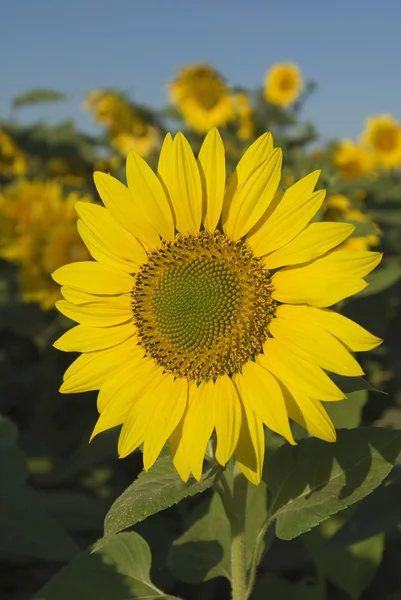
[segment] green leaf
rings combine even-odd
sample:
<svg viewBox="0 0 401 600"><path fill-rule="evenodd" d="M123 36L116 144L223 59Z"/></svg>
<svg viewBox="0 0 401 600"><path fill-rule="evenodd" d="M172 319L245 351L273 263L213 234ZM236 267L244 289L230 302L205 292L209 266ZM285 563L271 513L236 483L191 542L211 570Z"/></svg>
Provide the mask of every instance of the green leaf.
<svg viewBox="0 0 401 600"><path fill-rule="evenodd" d="M339 388L347 395L358 391L365 390L372 391L383 394L384 392L373 387L365 378L361 377L349 377L343 376L336 374L330 373L330 377Z"/></svg>
<svg viewBox="0 0 401 600"><path fill-rule="evenodd" d="M67 94L48 89L39 89L32 89L18 96L13 99L12 104L13 108L18 108L25 105L52 102L57 102L67 99Z"/></svg>
<svg viewBox="0 0 401 600"><path fill-rule="evenodd" d="M26 474L24 457L16 444L17 436L16 427L10 422L0 418L0 479L1 483L0 498L0 552L5 555L41 558L52 561L68 561L77 553L78 549L72 539L60 524L52 516L41 501L40 496L25 483Z"/></svg>
<svg viewBox="0 0 401 600"><path fill-rule="evenodd" d="M304 540L310 555L318 566L320 572L325 574L327 578L339 588L346 592L353 600L358 600L363 592L369 585L375 576L376 571L381 562L384 549L384 535L379 534L346 547L334 547L328 542L344 524L344 518L340 515L336 515L323 523L307 535ZM348 521L352 525L353 518L352 513Z"/></svg>
<svg viewBox="0 0 401 600"><path fill-rule="evenodd" d="M80 553L72 562L63 569L35 596L35 600L88 600L92 598L102 600L151 600L159 598L173 600L174 597L165 594L151 583L150 577L151 557L149 547L145 540L135 532L131 532L114 536L101 548L92 553L88 551Z"/></svg>
<svg viewBox="0 0 401 600"><path fill-rule="evenodd" d="M368 395L366 390L361 390L359 391L348 394L346 400L338 402L329 402L325 403L325 408L331 419L336 429L346 428L349 429L355 428L359 426L361 421L361 415L363 407L367 400Z"/></svg>
<svg viewBox="0 0 401 600"><path fill-rule="evenodd" d="M401 431L391 431L380 428L362 428L358 429L338 431L337 443L330 444L314 438L301 440L297 447L285 445L266 461L264 479L268 482L270 499L270 516L276 520L276 535L282 539L289 540L308 531L329 517L365 497L377 487L389 473L401 450Z"/></svg>
<svg viewBox="0 0 401 600"><path fill-rule="evenodd" d="M231 535L229 522L219 495L215 492L210 503L206 502L200 507L196 507L192 517L193 523L186 532L174 542L168 557L168 565L173 574L179 579L188 583L199 583L220 576L231 579L230 553ZM258 536L267 517L267 508L266 485L263 481L258 487L247 483L246 528L245 534L246 544L246 560L249 567Z"/></svg>
<svg viewBox="0 0 401 600"><path fill-rule="evenodd" d="M176 578L189 583L200 583L221 576L231 579L230 553L230 525L224 510L222 502L218 495L214 494L210 503L206 502L195 510L193 525L181 536L174 542L168 557L168 567ZM206 510L206 514L202 514Z"/></svg>
<svg viewBox="0 0 401 600"><path fill-rule="evenodd" d="M392 477L398 468L397 465L387 480L371 494L362 500L356 507L351 519L347 521L331 540L331 545L334 547L350 545L371 537L379 533L383 533L395 529L401 521L401 484L397 481L393 482Z"/></svg>
<svg viewBox="0 0 401 600"><path fill-rule="evenodd" d="M149 472L143 471L134 483L130 485L112 505L105 519L105 536L98 544L102 544L108 537L136 524L150 516L163 510L179 502L185 497L195 495L202 492L211 487L222 471L221 467L212 467L204 473L200 482L190 479L187 483L183 482L173 465L169 456L162 456L155 464Z"/></svg>
<svg viewBox="0 0 401 600"><path fill-rule="evenodd" d="M292 582L281 579L272 574L267 574L260 579L257 583L253 594L252 595L252 600L265 600L271 598L275 600L326 600L326 596L324 590L320 587L315 586L310 582L303 580L296 582Z"/></svg>

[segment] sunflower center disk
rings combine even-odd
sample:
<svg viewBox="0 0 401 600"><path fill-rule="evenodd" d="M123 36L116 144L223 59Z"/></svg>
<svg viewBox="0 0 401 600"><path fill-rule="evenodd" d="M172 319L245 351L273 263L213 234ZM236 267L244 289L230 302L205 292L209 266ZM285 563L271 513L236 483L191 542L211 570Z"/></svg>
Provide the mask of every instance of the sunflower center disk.
<svg viewBox="0 0 401 600"><path fill-rule="evenodd" d="M237 373L244 364L260 351L268 335L268 325L274 313L274 302L271 297L270 273L259 259L254 257L248 245L242 241L233 241L219 233L202 232L196 236L179 234L174 242L165 242L161 248L149 254L147 263L143 265L137 276L133 297L133 312L141 343L146 353L168 372L198 382L216 378L220 375Z"/></svg>

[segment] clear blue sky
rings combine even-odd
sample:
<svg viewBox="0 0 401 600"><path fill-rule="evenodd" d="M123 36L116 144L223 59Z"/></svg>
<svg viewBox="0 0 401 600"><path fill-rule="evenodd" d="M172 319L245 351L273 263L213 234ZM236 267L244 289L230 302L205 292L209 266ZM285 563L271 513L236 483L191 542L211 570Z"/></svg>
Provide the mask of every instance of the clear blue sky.
<svg viewBox="0 0 401 600"><path fill-rule="evenodd" d="M147 0L1 0L0 68L0 119L8 117L11 98L32 87L48 87L69 93L69 100L59 105L43 107L33 114L53 120L72 115L82 128L91 128L90 116L81 110L80 105L87 90L95 88L116 87L130 92L136 100L160 107L166 102L164 83L173 77L178 66L201 60L213 63L231 83L254 88L260 84L269 65L277 61L295 61L301 68L305 78L315 79L319 87L306 106L304 116L315 122L324 137L354 137L359 134L366 116L389 112L401 120L401 0L389 0ZM25 108L20 117L28 121L33 115Z"/></svg>

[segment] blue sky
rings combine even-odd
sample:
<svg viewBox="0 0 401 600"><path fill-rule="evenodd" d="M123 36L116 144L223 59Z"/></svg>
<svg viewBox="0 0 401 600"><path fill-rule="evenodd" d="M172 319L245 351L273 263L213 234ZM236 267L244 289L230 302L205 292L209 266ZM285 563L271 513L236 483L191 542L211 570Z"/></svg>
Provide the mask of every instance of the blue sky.
<svg viewBox="0 0 401 600"><path fill-rule="evenodd" d="M1 9L0 64L0 120L8 117L11 98L33 87L48 87L69 93L68 100L56 106L46 106L37 111L20 110L21 119L28 122L34 115L56 121L71 115L83 129L92 129L90 117L79 108L86 91L93 88L114 87L128 91L136 100L160 107L166 103L165 82L173 78L178 66L201 60L214 64L232 84L254 88L260 84L268 67L276 61L294 61L299 65L306 79L314 79L318 84L318 89L305 106L304 117L315 122L323 137L356 137L361 130L366 116L389 112L401 121L401 2L397 0L337 0L333 2L313 0L240 0L117 0L113 2L101 0L3 0Z"/></svg>

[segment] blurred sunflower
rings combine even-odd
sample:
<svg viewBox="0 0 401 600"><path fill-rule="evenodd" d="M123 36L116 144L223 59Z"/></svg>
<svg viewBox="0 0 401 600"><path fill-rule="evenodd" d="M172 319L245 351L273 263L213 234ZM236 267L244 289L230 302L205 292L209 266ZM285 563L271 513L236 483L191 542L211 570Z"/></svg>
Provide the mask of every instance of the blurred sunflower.
<svg viewBox="0 0 401 600"><path fill-rule="evenodd" d="M65 264L90 259L90 254L78 234L76 225L77 219L74 207L78 199L88 203L92 200L87 196L81 197L74 193L70 193L64 199L61 185L54 182L45 182L21 180L17 185L4 189L0 194L0 257L20 265L20 278L23 297L26 302L36 302L45 310L52 308L56 300L60 298L59 289L50 276L51 272Z"/></svg>
<svg viewBox="0 0 401 600"><path fill-rule="evenodd" d="M346 139L341 142L336 148L333 154L333 163L340 173L343 179L348 180L352 180L357 179L369 172L371 170L373 163L371 154L362 146Z"/></svg>
<svg viewBox="0 0 401 600"><path fill-rule="evenodd" d="M144 158L148 157L160 144L160 137L159 130L155 127L144 121L138 117L133 116L128 131L123 131L114 135L111 139L111 143L124 157L132 149Z"/></svg>
<svg viewBox="0 0 401 600"><path fill-rule="evenodd" d="M91 112L96 122L106 125L111 145L125 156L131 148L146 159L160 144L160 138L159 129L153 124L147 112L129 102L123 95L105 90L93 90L88 93L83 106Z"/></svg>
<svg viewBox="0 0 401 600"><path fill-rule="evenodd" d="M231 93L227 85L213 67L200 63L190 66L182 67L179 71L177 79L168 84L168 89L171 100L177 107L190 127L200 133L205 133L212 127L224 126L236 118L235 98Z"/></svg>
<svg viewBox="0 0 401 600"><path fill-rule="evenodd" d="M124 121L127 117L127 111L129 118L129 113L126 106L122 105L121 99L117 93L106 90L91 90L88 93L82 106L92 114L94 120L98 123L105 125L109 128L113 128L122 120Z"/></svg>
<svg viewBox="0 0 401 600"><path fill-rule="evenodd" d="M353 208L349 199L345 196L341 194L334 194L327 197L322 207L323 216L326 221L346 221L356 225L356 229L351 236L339 245L338 249L345 250L367 250L380 245L382 232L378 225L367 215L360 210ZM369 233L362 235L358 235L358 229L359 225L368 226Z"/></svg>
<svg viewBox="0 0 401 600"><path fill-rule="evenodd" d="M26 161L24 155L11 138L6 132L0 129L0 176L21 176L25 174L27 169Z"/></svg>
<svg viewBox="0 0 401 600"><path fill-rule="evenodd" d="M366 122L366 128L362 135L362 139L371 149L378 164L386 168L390 168L401 165L401 125L390 115L383 114L377 117L368 118Z"/></svg>
<svg viewBox="0 0 401 600"><path fill-rule="evenodd" d="M254 134L254 123L252 107L247 94L240 92L236 94L236 98L238 117L239 121L238 122L237 136L242 140L249 140Z"/></svg>
<svg viewBox="0 0 401 600"><path fill-rule="evenodd" d="M325 371L353 377L364 373L350 351L367 351L382 341L347 318L326 308L366 288L365 276L382 260L379 252L332 251L353 232L353 224L310 222L324 202L325 191L314 191L320 172L314 172L289 187L279 200L275 198L281 175L282 150L273 148L272 134L264 134L247 149L226 189L225 147L215 128L206 137L196 160L187 140L181 133L164 138L156 175L134 151L127 156L127 187L106 173L95 173L95 182L105 208L93 204L77 203L79 232L97 262L82 262L60 268L53 275L65 299L56 304L61 313L80 323L55 342L57 349L83 352L65 372L61 393L72 393L100 389L98 404L100 416L92 435L122 424L119 440L119 455L126 456L143 443L144 469L150 469L167 440L175 466L184 481L192 474L199 480L207 443L215 429L217 439L216 460L224 466L233 454L247 478L256 484L260 481L264 454L264 424L294 444L289 417L323 440L335 441L335 429L320 401L337 401L346 397Z"/></svg>
<svg viewBox="0 0 401 600"><path fill-rule="evenodd" d="M297 100L300 94L303 85L301 73L299 69L295 64L289 63L277 63L270 68L265 78L264 91L265 98L270 102L282 106L286 106Z"/></svg>

